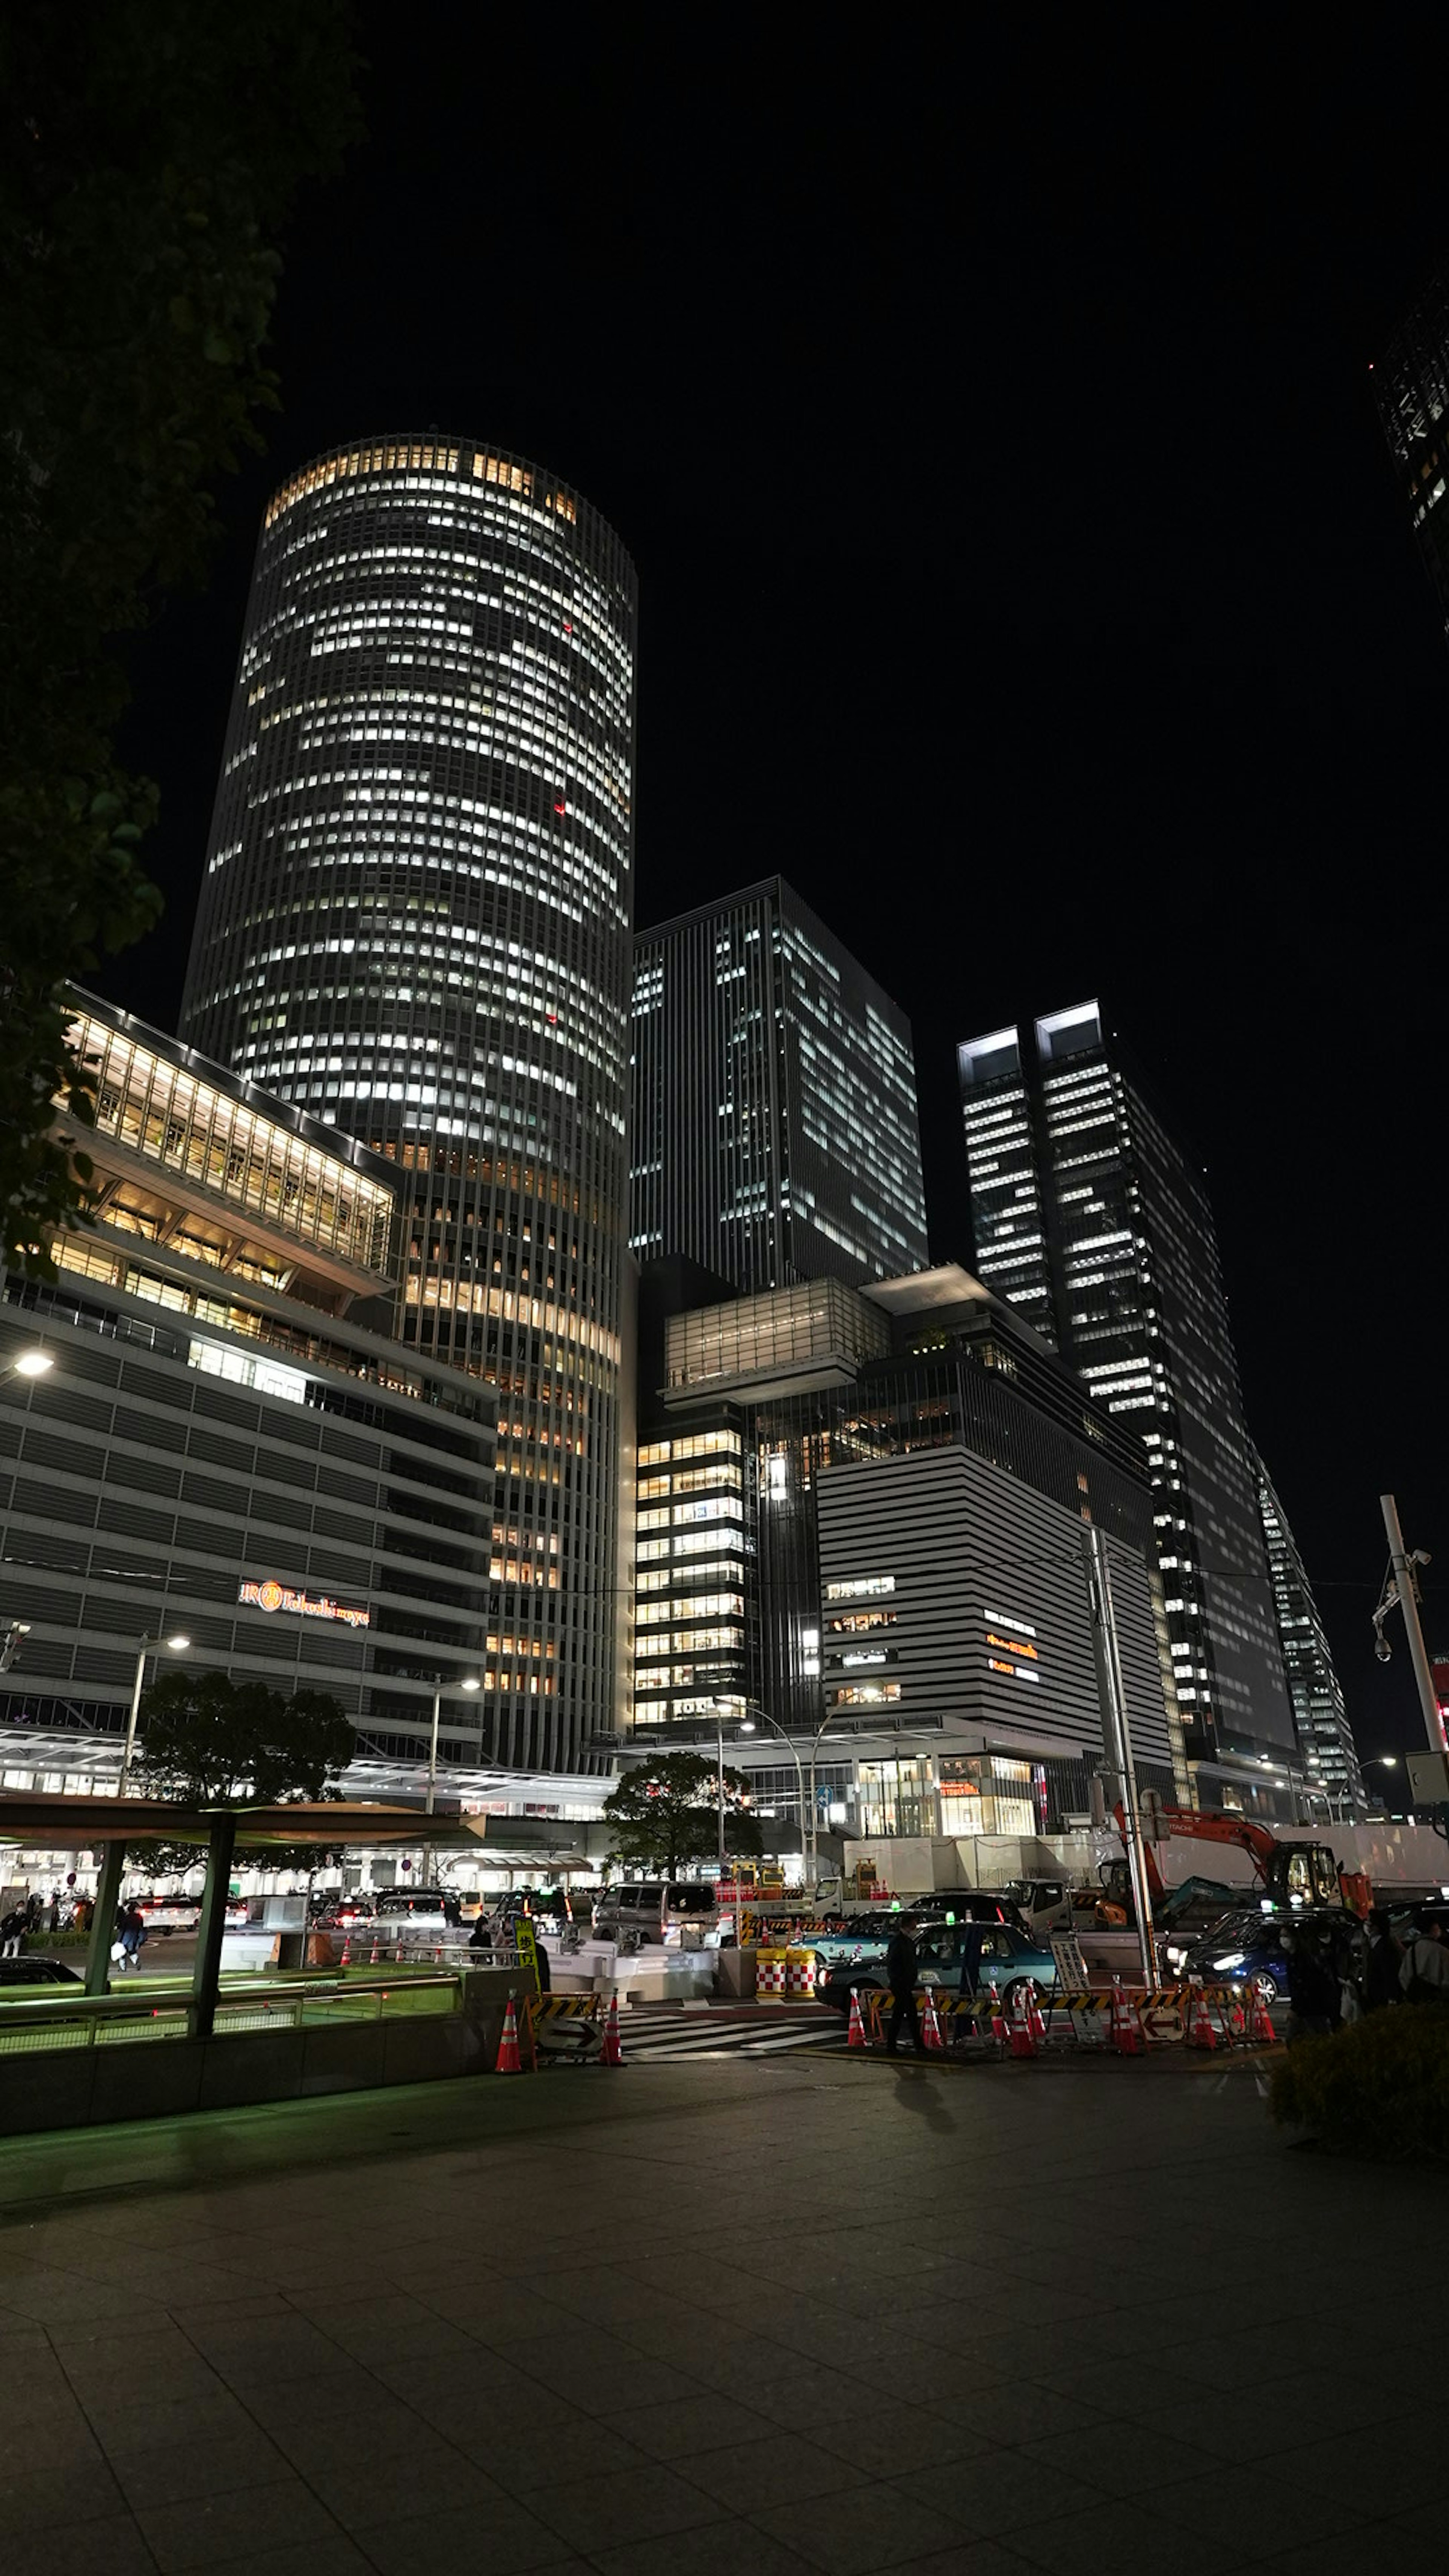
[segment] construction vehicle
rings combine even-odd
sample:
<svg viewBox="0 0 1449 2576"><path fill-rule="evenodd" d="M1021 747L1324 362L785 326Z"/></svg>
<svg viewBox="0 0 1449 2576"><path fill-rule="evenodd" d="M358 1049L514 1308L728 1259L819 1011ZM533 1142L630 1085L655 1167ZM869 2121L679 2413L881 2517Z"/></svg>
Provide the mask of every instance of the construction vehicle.
<svg viewBox="0 0 1449 2576"><path fill-rule="evenodd" d="M1174 1839L1188 1838L1246 1854L1258 1900L1285 1907L1346 1907L1363 1916L1379 1898L1436 1892L1449 1857L1443 1842L1427 1829L1335 1828L1333 1844L1305 1836L1291 1828L1276 1834L1266 1825L1232 1813L1163 1806L1158 1811L1159 1829ZM1155 1923L1178 1919L1197 1903L1242 1902L1241 1870L1233 1872L1237 1884L1192 1878L1170 1889L1157 1857L1160 1846L1147 1841L1143 1847ZM1104 1863L1100 1875L1108 1897L1131 1908L1130 1879L1125 1857ZM1121 1805L1112 1811L1125 1851L1128 1831Z"/></svg>

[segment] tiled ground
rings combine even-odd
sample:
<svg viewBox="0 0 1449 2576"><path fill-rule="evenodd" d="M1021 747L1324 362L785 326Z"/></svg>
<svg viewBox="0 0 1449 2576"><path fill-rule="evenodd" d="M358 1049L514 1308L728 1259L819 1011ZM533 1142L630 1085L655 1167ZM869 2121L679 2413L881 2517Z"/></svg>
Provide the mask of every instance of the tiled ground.
<svg viewBox="0 0 1449 2576"><path fill-rule="evenodd" d="M1443 2465L1420 2404L1441 2381L1449 2203L1437 2178L1350 2167L1290 2150L1270 2128L1252 2070L1128 2064L927 2071L814 2059L562 2073L533 2083L445 2085L153 2130L0 2145L0 2529L10 2561L177 2575L236 2564L254 2576L601 2570L601 2576L867 2576L882 2568L928 2576L1234 2576L1235 2570L1399 2576L1443 2558Z"/></svg>

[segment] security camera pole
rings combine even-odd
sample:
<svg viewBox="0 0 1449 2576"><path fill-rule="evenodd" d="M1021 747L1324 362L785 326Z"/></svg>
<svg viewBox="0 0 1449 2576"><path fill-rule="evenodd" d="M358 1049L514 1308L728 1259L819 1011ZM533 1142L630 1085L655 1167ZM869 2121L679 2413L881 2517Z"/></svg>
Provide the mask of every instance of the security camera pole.
<svg viewBox="0 0 1449 2576"><path fill-rule="evenodd" d="M1406 1551L1394 1495L1388 1494L1379 1497L1390 1550L1390 1570L1374 1621L1381 1660L1387 1660L1390 1650L1382 1626L1389 1609L1396 1605L1401 1609L1430 1748L1435 1754L1446 1751L1446 1739L1419 1616L1416 1566L1430 1562L1425 1550Z"/></svg>

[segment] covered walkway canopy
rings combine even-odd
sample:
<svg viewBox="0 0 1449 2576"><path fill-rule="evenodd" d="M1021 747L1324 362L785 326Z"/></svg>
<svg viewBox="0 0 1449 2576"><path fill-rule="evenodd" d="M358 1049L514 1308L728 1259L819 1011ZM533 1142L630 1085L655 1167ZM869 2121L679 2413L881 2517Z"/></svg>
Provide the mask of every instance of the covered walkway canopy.
<svg viewBox="0 0 1449 2576"><path fill-rule="evenodd" d="M58 1849L95 1849L102 1855L85 1978L86 1992L101 1995L108 1990L112 1930L127 1847L149 1840L206 1844L208 1856L188 2018L192 2036L212 2036L231 1866L236 1847L316 1845L320 1850L343 1845L469 1846L483 1838L487 1818L430 1815L415 1809L342 1800L196 1809L167 1800L38 1792L0 1792L0 1845L44 1843Z"/></svg>

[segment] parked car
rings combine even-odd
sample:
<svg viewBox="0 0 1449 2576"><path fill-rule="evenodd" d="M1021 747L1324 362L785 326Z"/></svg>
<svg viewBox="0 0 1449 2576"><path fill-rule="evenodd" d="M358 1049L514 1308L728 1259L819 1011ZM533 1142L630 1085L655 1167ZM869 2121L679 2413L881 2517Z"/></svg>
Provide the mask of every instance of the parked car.
<svg viewBox="0 0 1449 2576"><path fill-rule="evenodd" d="M85 1981L74 1969L55 1959L31 1953L24 1953L17 1957L0 1958L0 1990L49 1986L81 1987Z"/></svg>
<svg viewBox="0 0 1449 2576"><path fill-rule="evenodd" d="M1289 1961L1285 1936L1296 1922L1324 1927L1335 1935L1335 1955L1348 1962L1360 1962L1364 1936L1360 1918L1343 1908L1317 1908L1297 1914L1264 1915L1261 1910L1230 1913L1181 1951L1176 1943L1168 1945L1169 1967L1176 1973L1208 1983L1246 1984L1256 1980L1267 2003L1288 1995Z"/></svg>
<svg viewBox="0 0 1449 2576"><path fill-rule="evenodd" d="M627 1882L603 1890L593 1908L593 1926L605 1939L632 1932L651 1944L661 1944L689 1923L708 1929L717 1921L716 1887L712 1881L665 1881Z"/></svg>
<svg viewBox="0 0 1449 2576"><path fill-rule="evenodd" d="M981 1995L994 1983L1004 2005L1009 2009L1017 1992L1028 1980L1039 1989L1050 1990L1057 1980L1053 1954L1008 1922L988 1922L932 1925L923 1921L916 1940L920 1984L937 1986L955 1994ZM834 1960L820 1958L823 1942L817 1942L817 1999L846 2014L852 1991L885 1986L885 1955L891 1927L885 1927L866 1955Z"/></svg>
<svg viewBox="0 0 1449 2576"><path fill-rule="evenodd" d="M461 1911L458 1897L452 1890L395 1888L378 1892L372 1901L372 1912L366 1919L384 1933L394 1936L403 1932L429 1933L437 1936L461 1926Z"/></svg>

